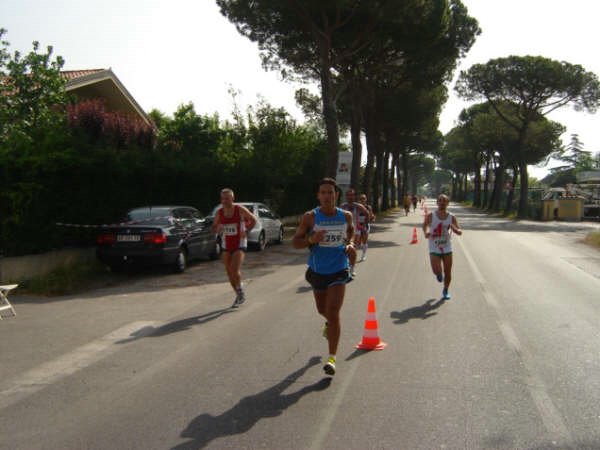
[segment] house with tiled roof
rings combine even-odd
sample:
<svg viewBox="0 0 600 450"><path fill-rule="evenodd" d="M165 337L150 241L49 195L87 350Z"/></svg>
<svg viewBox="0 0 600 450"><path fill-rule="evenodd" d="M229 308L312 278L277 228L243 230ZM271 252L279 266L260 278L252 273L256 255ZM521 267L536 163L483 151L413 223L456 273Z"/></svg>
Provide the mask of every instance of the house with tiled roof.
<svg viewBox="0 0 600 450"><path fill-rule="evenodd" d="M146 124L153 127L151 120L141 107L121 82L110 68L106 69L76 70L64 71L60 73L67 82L65 88L67 92L73 95L80 100L96 99L100 98L104 100L107 110L111 111L120 112L129 115L138 117Z"/></svg>

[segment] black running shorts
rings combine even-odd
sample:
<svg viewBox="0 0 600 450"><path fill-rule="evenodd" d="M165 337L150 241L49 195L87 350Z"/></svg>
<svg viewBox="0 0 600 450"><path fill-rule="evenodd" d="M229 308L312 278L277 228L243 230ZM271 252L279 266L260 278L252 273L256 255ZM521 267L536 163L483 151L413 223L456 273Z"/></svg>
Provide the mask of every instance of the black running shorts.
<svg viewBox="0 0 600 450"><path fill-rule="evenodd" d="M332 274L320 274L308 268L305 275L305 279L312 287L316 291L324 291L332 286L349 283L352 279L348 269L343 270Z"/></svg>

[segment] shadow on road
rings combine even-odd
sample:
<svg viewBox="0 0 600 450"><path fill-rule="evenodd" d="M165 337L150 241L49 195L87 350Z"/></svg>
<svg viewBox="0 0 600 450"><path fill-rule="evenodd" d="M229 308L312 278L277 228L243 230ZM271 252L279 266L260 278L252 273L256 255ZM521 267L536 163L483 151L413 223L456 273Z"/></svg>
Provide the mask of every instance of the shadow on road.
<svg viewBox="0 0 600 450"><path fill-rule="evenodd" d="M311 286L299 286L297 289L296 293L301 294L299 293L304 293L309 292L313 290Z"/></svg>
<svg viewBox="0 0 600 450"><path fill-rule="evenodd" d="M279 383L257 394L245 397L229 410L218 416L214 416L207 413L202 414L194 418L181 434L181 438L187 438L192 440L173 447L172 450L185 450L199 449L204 447L217 438L248 432L261 419L279 416L288 408L297 402L306 394L327 389L331 382L331 378L326 377L315 383L305 386L292 394L282 394L287 388L293 384L311 367L320 364L321 357L312 357L306 365L291 374Z"/></svg>
<svg viewBox="0 0 600 450"><path fill-rule="evenodd" d="M345 361L349 361L368 353L372 350L356 349L345 359Z"/></svg>
<svg viewBox="0 0 600 450"><path fill-rule="evenodd" d="M392 311L389 316L393 319L395 324L404 324L413 319L420 319L425 320L437 314L436 310L446 302L442 300L429 299L422 305L406 309L402 311Z"/></svg>
<svg viewBox="0 0 600 450"><path fill-rule="evenodd" d="M179 320L165 324L157 328L153 327L145 327L135 332L128 338L115 342L118 344L124 344L144 338L149 337L159 337L187 330L194 326L201 325L237 310L230 308L224 308L201 315Z"/></svg>
<svg viewBox="0 0 600 450"><path fill-rule="evenodd" d="M369 248L378 248L393 247L397 247L401 245L396 242L390 241L388 241L376 240L376 239L369 238L368 243Z"/></svg>

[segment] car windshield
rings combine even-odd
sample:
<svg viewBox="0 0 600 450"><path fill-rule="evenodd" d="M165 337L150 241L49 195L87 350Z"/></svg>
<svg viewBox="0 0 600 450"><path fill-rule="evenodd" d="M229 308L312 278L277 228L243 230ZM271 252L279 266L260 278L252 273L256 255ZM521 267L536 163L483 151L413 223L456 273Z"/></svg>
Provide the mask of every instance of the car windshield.
<svg viewBox="0 0 600 450"><path fill-rule="evenodd" d="M156 208L140 208L132 210L127 213L127 221L138 222L143 222L144 224L167 225L171 223L171 213L169 208L160 207Z"/></svg>
<svg viewBox="0 0 600 450"><path fill-rule="evenodd" d="M253 203L236 203L238 204L245 207L246 208L252 212L253 212ZM211 214L213 216L215 216L216 215L218 210L223 206L219 204L220 205L215 206Z"/></svg>

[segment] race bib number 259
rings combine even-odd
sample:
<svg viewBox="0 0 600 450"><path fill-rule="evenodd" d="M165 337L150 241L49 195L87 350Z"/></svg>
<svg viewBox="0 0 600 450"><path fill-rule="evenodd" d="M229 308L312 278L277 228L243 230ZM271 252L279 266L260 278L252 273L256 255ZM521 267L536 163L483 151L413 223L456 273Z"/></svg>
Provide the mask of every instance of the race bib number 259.
<svg viewBox="0 0 600 450"><path fill-rule="evenodd" d="M319 242L319 246L326 247L338 247L344 244L345 236L345 230L338 227L334 228L329 228L323 227L326 231L322 241Z"/></svg>

